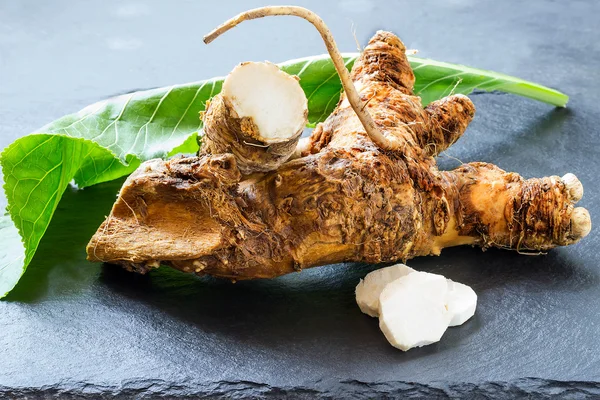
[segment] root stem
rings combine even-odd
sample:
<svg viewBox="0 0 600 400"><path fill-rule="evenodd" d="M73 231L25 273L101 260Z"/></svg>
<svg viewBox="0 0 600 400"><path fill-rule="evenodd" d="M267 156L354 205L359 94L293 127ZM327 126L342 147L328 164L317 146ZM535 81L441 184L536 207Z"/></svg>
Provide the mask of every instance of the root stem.
<svg viewBox="0 0 600 400"><path fill-rule="evenodd" d="M270 16L296 16L304 19L313 24L320 34L324 41L330 56L341 80L344 91L352 108L358 117L370 138L376 145L385 150L399 150L399 142L394 142L385 137L376 125L356 89L352 81L350 74L338 49L332 34L320 17L311 11L302 7L292 6L269 6L254 9L241 13L225 22L204 37L204 43L208 44L221 35L244 21Z"/></svg>

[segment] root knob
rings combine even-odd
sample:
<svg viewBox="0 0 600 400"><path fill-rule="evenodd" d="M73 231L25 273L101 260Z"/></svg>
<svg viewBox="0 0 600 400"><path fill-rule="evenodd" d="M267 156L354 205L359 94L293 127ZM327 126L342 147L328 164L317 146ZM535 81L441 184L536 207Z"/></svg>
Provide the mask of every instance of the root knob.
<svg viewBox="0 0 600 400"><path fill-rule="evenodd" d="M573 210L571 217L571 231L574 242L583 238L589 234L591 230L591 219L588 210L582 207L578 207Z"/></svg>
<svg viewBox="0 0 600 400"><path fill-rule="evenodd" d="M578 202L583 196L583 185L575 175L571 173L568 173L561 178L568 192L571 199L574 203Z"/></svg>

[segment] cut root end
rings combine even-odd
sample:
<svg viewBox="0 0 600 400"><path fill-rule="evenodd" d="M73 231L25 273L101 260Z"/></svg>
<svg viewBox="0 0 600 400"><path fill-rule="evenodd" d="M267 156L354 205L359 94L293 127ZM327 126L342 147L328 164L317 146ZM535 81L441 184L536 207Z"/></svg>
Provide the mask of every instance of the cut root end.
<svg viewBox="0 0 600 400"><path fill-rule="evenodd" d="M590 233L591 229L591 218L588 210L582 207L578 207L573 210L571 217L571 235L573 242L575 242L585 237Z"/></svg>
<svg viewBox="0 0 600 400"><path fill-rule="evenodd" d="M244 175L275 170L292 156L307 121L308 110L306 97L296 77L281 71L276 65L266 62L246 62L237 66L226 78L221 92L211 100L203 117L205 135L201 152L209 154L231 153L235 157L238 168Z"/></svg>
<svg viewBox="0 0 600 400"><path fill-rule="evenodd" d="M274 64L267 62L246 62L237 66L225 79L222 92L224 98L232 107L238 118L249 118L256 127L256 131L247 128L245 133L249 133L257 141L267 144L286 142L299 136L306 125L308 110L306 97L296 77L289 75L281 70Z"/></svg>

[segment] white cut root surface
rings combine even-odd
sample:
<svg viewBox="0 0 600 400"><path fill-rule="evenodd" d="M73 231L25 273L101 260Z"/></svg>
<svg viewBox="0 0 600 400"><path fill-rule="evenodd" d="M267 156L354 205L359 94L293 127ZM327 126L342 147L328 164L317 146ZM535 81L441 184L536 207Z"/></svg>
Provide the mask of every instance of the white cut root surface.
<svg viewBox="0 0 600 400"><path fill-rule="evenodd" d="M452 316L449 326L451 327L461 325L473 316L475 312L477 303L477 296L471 287L451 280L447 278L448 290L446 302L449 311Z"/></svg>
<svg viewBox="0 0 600 400"><path fill-rule="evenodd" d="M477 303L477 295L469 286L447 279L441 275L419 272L403 264L399 264L373 271L365 276L356 287L356 300L362 312L373 317L379 317L381 329L390 344L404 351L439 341L448 327L461 325L474 315Z"/></svg>
<svg viewBox="0 0 600 400"><path fill-rule="evenodd" d="M415 270L403 264L397 264L392 266L376 270L366 275L364 279L361 279L355 290L357 303L362 312L372 317L379 317L380 302L379 298L385 286L394 281L415 271Z"/></svg>
<svg viewBox="0 0 600 400"><path fill-rule="evenodd" d="M385 287L380 297L380 328L391 345L401 350L406 351L412 348L425 346L439 341L448 327L452 317L445 305L445 301L448 290L448 284L443 276L421 272L414 272L392 282Z"/></svg>
<svg viewBox="0 0 600 400"><path fill-rule="evenodd" d="M259 132L261 138L255 138L267 144L285 142L295 137L303 130L307 120L307 100L297 78L282 71L274 64L267 62L248 62L237 65L224 81L222 92L224 97L229 101L238 117L251 117Z"/></svg>

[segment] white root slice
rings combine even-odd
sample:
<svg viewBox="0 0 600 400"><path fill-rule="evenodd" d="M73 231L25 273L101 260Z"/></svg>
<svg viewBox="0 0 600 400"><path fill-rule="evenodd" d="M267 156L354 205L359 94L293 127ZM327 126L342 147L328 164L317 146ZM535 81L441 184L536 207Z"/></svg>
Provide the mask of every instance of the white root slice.
<svg viewBox="0 0 600 400"><path fill-rule="evenodd" d="M362 312L372 317L378 317L380 313L379 297L384 288L390 283L400 278L417 271L403 264L397 264L392 266L373 271L366 275L364 279L361 279L355 290L356 298L357 303ZM462 324L474 315L477 303L477 296L473 289L466 285L446 279L448 287L448 292L445 303L452 316L450 326L457 326Z"/></svg>
<svg viewBox="0 0 600 400"><path fill-rule="evenodd" d="M446 307L446 298L448 291L448 285L446 280L443 276L421 272L413 272L390 283L385 287L380 296L380 328L391 345L401 350L406 351L412 348L424 346L439 341L450 323L452 316Z"/></svg>
<svg viewBox="0 0 600 400"><path fill-rule="evenodd" d="M366 275L364 279L361 279L355 290L357 304L362 312L372 317L379 317L379 300L381 293L386 285L395 280L414 272L415 270L403 264L397 264L392 266L373 271Z"/></svg>
<svg viewBox="0 0 600 400"><path fill-rule="evenodd" d="M451 327L461 325L473 316L475 312L477 303L477 295L470 286L447 279L448 291L446 299L446 303L448 310L452 317L449 326Z"/></svg>
<svg viewBox="0 0 600 400"><path fill-rule="evenodd" d="M232 105L235 112L239 118L250 117L258 129L259 137L254 138L266 144L278 143L287 141L298 136L305 126L308 112L307 99L296 77L283 72L274 64L267 62L245 62L235 67L225 80L222 89L222 94Z"/></svg>
<svg viewBox="0 0 600 400"><path fill-rule="evenodd" d="M403 264L399 264L373 271L366 275L356 287L356 300L362 312L370 316L380 318L380 327L391 345L405 351L414 347L419 347L439 341L446 328L461 325L474 315L477 303L477 295L469 286L456 282L439 275L417 271Z"/></svg>

